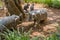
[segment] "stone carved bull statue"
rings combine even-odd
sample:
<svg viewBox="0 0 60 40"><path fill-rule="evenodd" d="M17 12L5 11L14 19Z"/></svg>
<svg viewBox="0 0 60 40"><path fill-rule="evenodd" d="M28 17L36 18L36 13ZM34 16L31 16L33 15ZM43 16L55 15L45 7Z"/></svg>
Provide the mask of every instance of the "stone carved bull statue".
<svg viewBox="0 0 60 40"><path fill-rule="evenodd" d="M2 31L6 28L11 29L12 27L15 28L16 27L18 23L16 22L19 22L19 16L15 15L10 16L4 17L0 19L0 31Z"/></svg>
<svg viewBox="0 0 60 40"><path fill-rule="evenodd" d="M32 21L33 19L34 23L35 24L45 23L47 20L47 10L44 8L40 8L42 9L36 9L32 11L29 12L30 16L29 20Z"/></svg>

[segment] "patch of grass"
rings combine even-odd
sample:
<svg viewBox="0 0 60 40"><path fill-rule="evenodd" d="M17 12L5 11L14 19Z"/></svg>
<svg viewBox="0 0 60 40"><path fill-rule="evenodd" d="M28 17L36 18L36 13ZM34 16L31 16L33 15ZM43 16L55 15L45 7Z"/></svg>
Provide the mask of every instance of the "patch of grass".
<svg viewBox="0 0 60 40"><path fill-rule="evenodd" d="M0 38L2 34L3 37L4 35L5 40L60 40L60 39L57 35L56 33L52 34L48 37L39 36L30 38L30 36L31 30L27 32L20 32L16 30L13 29L13 31L11 31L8 29L2 33L0 33ZM23 30L22 29L22 31L23 31Z"/></svg>
<svg viewBox="0 0 60 40"><path fill-rule="evenodd" d="M5 38L5 40L22 40L26 39L26 40L30 39L28 32L26 35L25 33L21 34L19 34L21 33L15 30L11 31L7 29L7 32L1 33L1 36L2 34ZM24 34L25 34L25 35L24 36Z"/></svg>
<svg viewBox="0 0 60 40"><path fill-rule="evenodd" d="M26 32L20 32L16 30L13 29L13 31L10 31L8 28L5 33L5 30L2 34L1 32L0 35L1 35L4 36L5 40L36 40L40 38L38 37L36 37L30 38L30 31ZM2 36L0 36L0 37L1 37Z"/></svg>
<svg viewBox="0 0 60 40"><path fill-rule="evenodd" d="M60 40L56 35L55 33L51 35L48 37L44 39L46 40Z"/></svg>

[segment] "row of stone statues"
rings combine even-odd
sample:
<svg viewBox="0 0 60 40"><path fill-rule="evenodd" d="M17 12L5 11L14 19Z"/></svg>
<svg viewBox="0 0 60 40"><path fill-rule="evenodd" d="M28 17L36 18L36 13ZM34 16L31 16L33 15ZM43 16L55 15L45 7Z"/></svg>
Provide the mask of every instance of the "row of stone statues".
<svg viewBox="0 0 60 40"><path fill-rule="evenodd" d="M16 26L21 21L22 22L25 21L27 19L28 21L34 21L34 25L36 25L37 28L37 25L39 25L40 23L43 23L47 21L47 10L43 8L40 9L34 9L34 4L31 5L30 7L30 11L27 10L29 8L29 4L28 3L26 5L25 4L23 9L21 4L21 1L20 0L5 0L4 2L5 2L6 7L8 10L9 13L10 13L10 16L7 16L2 19L0 19L0 23L1 24L0 26L2 30L4 28L5 25L7 28L9 28L9 29L12 28L13 25L14 28L16 28ZM12 25L12 26L9 25ZM10 26L10 27L7 26ZM24 11L24 10L26 10ZM28 13L26 14L26 13ZM16 19L18 19L16 20ZM26 11L26 12L25 12ZM27 11L28 11L28 12ZM27 15L28 15L28 16Z"/></svg>
<svg viewBox="0 0 60 40"><path fill-rule="evenodd" d="M31 11L35 10L34 9L34 3L31 4L31 7L30 4L28 3L24 5L24 9L23 7L25 13L28 13L29 12L28 8L29 8L30 5L30 12Z"/></svg>
<svg viewBox="0 0 60 40"><path fill-rule="evenodd" d="M44 23L47 21L47 10L45 8L35 9L34 8L34 3L31 4L31 7L30 4L26 3L28 4L24 5L24 9L26 14L27 12L29 16L27 17L29 17L28 20L30 21L34 21L35 26L36 24L37 22L37 24ZM29 7L30 6L30 11L27 10Z"/></svg>

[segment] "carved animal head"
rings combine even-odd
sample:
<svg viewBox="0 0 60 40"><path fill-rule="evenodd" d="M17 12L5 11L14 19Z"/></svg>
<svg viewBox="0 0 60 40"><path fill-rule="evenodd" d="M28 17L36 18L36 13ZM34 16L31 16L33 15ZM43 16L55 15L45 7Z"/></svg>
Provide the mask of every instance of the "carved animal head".
<svg viewBox="0 0 60 40"><path fill-rule="evenodd" d="M15 15L12 15L11 17L16 20L19 19L19 16Z"/></svg>

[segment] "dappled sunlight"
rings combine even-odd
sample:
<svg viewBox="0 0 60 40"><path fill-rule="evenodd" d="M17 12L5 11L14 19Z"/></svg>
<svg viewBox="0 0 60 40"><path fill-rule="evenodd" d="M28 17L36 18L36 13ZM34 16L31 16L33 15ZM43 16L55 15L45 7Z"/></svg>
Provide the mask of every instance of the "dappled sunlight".
<svg viewBox="0 0 60 40"><path fill-rule="evenodd" d="M48 16L48 20L55 20L53 18L49 17Z"/></svg>
<svg viewBox="0 0 60 40"><path fill-rule="evenodd" d="M60 22L60 9L58 10L59 9L50 8L46 8L47 10L47 14L48 18L47 16L47 22L44 24L39 24L41 25L35 28L33 26L34 22L23 22L22 25L25 29L26 28L27 31L29 27L30 30L30 28L34 29L31 31L33 31L31 35L32 36L38 36L36 35L40 36L38 35L43 35L44 32L48 33L53 32L57 31L56 30L56 26L60 25L57 23ZM35 4L34 8L37 9L44 8L44 5L42 4ZM0 16L2 16L2 17L7 15L5 14L7 13L0 12ZM22 26L18 24L19 26L17 27L21 27ZM5 9L5 11L6 11L6 10ZM30 25L31 25L31 26L30 27ZM27 28L27 26L28 26L28 27ZM41 31L41 29L42 29L42 30ZM24 31L25 31L25 30L24 29Z"/></svg>

